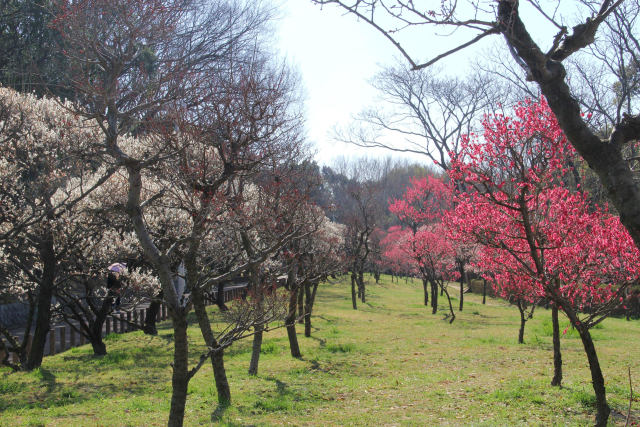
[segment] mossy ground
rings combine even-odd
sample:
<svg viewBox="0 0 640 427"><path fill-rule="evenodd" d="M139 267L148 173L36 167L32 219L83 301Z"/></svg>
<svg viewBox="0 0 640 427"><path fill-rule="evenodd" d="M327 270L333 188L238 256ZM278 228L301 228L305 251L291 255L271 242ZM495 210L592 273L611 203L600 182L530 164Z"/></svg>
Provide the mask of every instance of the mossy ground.
<svg viewBox="0 0 640 427"><path fill-rule="evenodd" d="M227 351L226 362L233 400L231 406L219 409L210 365L206 365L190 383L185 422L187 426L217 423L230 426L272 425L590 425L593 420L593 394L587 362L578 336L570 331L563 337L564 387L551 388L552 362L550 312L540 308L527 324L524 345L517 345L519 311L501 300L489 299L485 306L478 295L466 294L464 311L458 313L453 325L443 319L444 303L436 316L422 305L422 289L417 281L393 283L385 275L378 286L370 279L367 303L353 311L347 281L319 287L311 339L299 334L303 359L291 359L285 331L281 328L265 336L258 377L249 377L246 372L250 357L250 340L237 343ZM136 332L107 339L108 356L94 358L88 345L45 359L42 368L30 373L14 373L0 367L0 425L93 426L149 426L166 424L169 408L172 343L170 323L162 323L158 336L152 337ZM640 322L611 318L593 331L612 409L611 425L624 425L629 399L628 367L636 388L640 391ZM192 362L204 347L195 321L190 330ZM634 399L632 413L633 421L640 419L640 404Z"/></svg>

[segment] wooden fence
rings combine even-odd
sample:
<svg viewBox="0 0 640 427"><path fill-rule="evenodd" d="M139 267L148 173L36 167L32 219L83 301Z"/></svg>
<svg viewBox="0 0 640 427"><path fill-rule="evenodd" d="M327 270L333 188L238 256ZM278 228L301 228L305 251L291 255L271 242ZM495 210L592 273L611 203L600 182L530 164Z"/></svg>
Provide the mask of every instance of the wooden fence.
<svg viewBox="0 0 640 427"><path fill-rule="evenodd" d="M84 335L80 334L72 327L68 325L61 325L51 328L47 336L47 341L45 344L45 356L57 354L65 351L71 348L86 344L88 341ZM136 309L119 313L120 314L112 313L107 317L103 326L103 337L112 333L125 333L143 328L148 308L143 309ZM246 291L246 287L235 287L224 290L224 301L227 302L237 298L241 298ZM157 321L161 321L165 320L169 317L167 306L163 303L157 314ZM215 291L207 300L207 305L214 304L216 300ZM18 355L14 353L10 353L10 358L14 363L18 363ZM27 354L31 345L32 337L30 337L27 346ZM0 350L0 360L4 359L5 353Z"/></svg>

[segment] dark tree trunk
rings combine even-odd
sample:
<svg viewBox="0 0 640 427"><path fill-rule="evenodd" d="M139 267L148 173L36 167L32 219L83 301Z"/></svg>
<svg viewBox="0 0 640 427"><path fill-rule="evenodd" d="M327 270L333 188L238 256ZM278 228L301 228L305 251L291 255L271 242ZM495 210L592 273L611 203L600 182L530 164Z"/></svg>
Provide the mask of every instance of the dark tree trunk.
<svg viewBox="0 0 640 427"><path fill-rule="evenodd" d="M254 325L254 334L253 338L251 359L248 371L249 375L257 375L263 335L264 326L262 324ZM264 292L257 267L253 267L250 271L250 279L255 291L256 305L256 309L258 313L258 319L263 312L263 292Z"/></svg>
<svg viewBox="0 0 640 427"><path fill-rule="evenodd" d="M146 316L144 322L143 332L148 335L157 335L157 327L156 325L157 317L161 307L162 301L160 298L153 298L148 309L146 311Z"/></svg>
<svg viewBox="0 0 640 427"><path fill-rule="evenodd" d="M224 364L224 350L221 349L213 352L211 356L211 360L217 392L219 405L220 404L225 406L231 403L231 396L229 383L226 374L226 370Z"/></svg>
<svg viewBox="0 0 640 427"><path fill-rule="evenodd" d="M95 356L102 356L107 354L106 346L103 341L101 337L99 338L96 336L92 336L90 340L90 343L92 347Z"/></svg>
<svg viewBox="0 0 640 427"><path fill-rule="evenodd" d="M253 338L252 349L252 353L248 372L250 376L251 375L257 375L258 371L258 367L262 341L263 337L263 325L257 325L254 327L255 331Z"/></svg>
<svg viewBox="0 0 640 427"><path fill-rule="evenodd" d="M42 279L40 284L36 302L37 308L34 333L30 351L27 360L26 370L33 370L41 365L44 354L45 343L47 334L50 328L51 308L51 303L53 294L56 271L56 260L55 256L53 236L50 230L44 234L39 250L40 258L43 263Z"/></svg>
<svg viewBox="0 0 640 427"><path fill-rule="evenodd" d="M356 288L356 278L355 273L352 273L351 278L351 288L352 302L352 306L354 310L357 309L357 305Z"/></svg>
<svg viewBox="0 0 640 427"><path fill-rule="evenodd" d="M109 296L103 300L101 306L95 314L93 320L89 322L88 327L89 333L87 338L92 346L95 355L107 355L106 347L103 341L103 326L110 311L113 300L113 296Z"/></svg>
<svg viewBox="0 0 640 427"><path fill-rule="evenodd" d="M16 349L20 362L20 369L25 369L26 365L27 366L30 348L30 343L32 339L31 331L35 314L35 304L32 298L29 295L29 307L27 316L27 320L25 324L25 329L22 343L19 345L19 349ZM13 366L12 366L13 369L18 368ZM2 362L0 360L0 365Z"/></svg>
<svg viewBox="0 0 640 427"><path fill-rule="evenodd" d="M289 305L289 309L287 317L285 321L290 347L292 357L296 358L300 358L302 357L297 338L296 327L296 309L297 297L299 290L291 285L292 289L290 290Z"/></svg>
<svg viewBox="0 0 640 427"><path fill-rule="evenodd" d="M560 334L559 329L558 308L557 304L554 303L552 307L552 316L553 338L554 366L554 375L551 384L553 386L561 386L562 380L562 360L560 346Z"/></svg>
<svg viewBox="0 0 640 427"><path fill-rule="evenodd" d="M520 325L518 337L518 343L523 345L524 341L524 334L526 321L525 310L526 312L526 307L519 298L517 301L517 306L519 310L520 314Z"/></svg>
<svg viewBox="0 0 640 427"><path fill-rule="evenodd" d="M221 348L219 351L214 351L210 356L218 397L218 402L222 405L228 405L231 401L230 386L226 374L224 363L224 352ZM215 348L219 347L218 343L214 336L206 310L204 296L201 290L195 289L192 293L192 298L194 309L202 335L208 347Z"/></svg>
<svg viewBox="0 0 640 427"><path fill-rule="evenodd" d="M427 306L428 306L429 302L429 295L427 279L423 278L422 280L424 296L424 305Z"/></svg>
<svg viewBox="0 0 640 427"><path fill-rule="evenodd" d="M483 293L482 304L486 304L486 295L487 281L484 277L483 280Z"/></svg>
<svg viewBox="0 0 640 427"><path fill-rule="evenodd" d="M358 273L358 286L361 302L364 303L366 302L365 289L364 274L362 269Z"/></svg>
<svg viewBox="0 0 640 427"><path fill-rule="evenodd" d="M298 322L299 324L303 324L304 308L304 292L300 286L298 289L297 299L298 298L297 302L298 306Z"/></svg>
<svg viewBox="0 0 640 427"><path fill-rule="evenodd" d="M460 286L459 307L459 311L463 311L464 293L464 277L465 273L464 266L460 266Z"/></svg>
<svg viewBox="0 0 640 427"><path fill-rule="evenodd" d="M451 317L449 321L450 325L455 319L455 314L449 293L445 286L445 282L441 282L440 285L441 290L444 292L448 302L450 313L449 313Z"/></svg>
<svg viewBox="0 0 640 427"><path fill-rule="evenodd" d="M225 293L224 289L225 283L221 281L222 282L219 282L217 286L216 305L219 307L220 311L226 311L229 309L228 308L225 303Z"/></svg>
<svg viewBox="0 0 640 427"><path fill-rule="evenodd" d="M311 337L311 318L312 302L311 287L311 283L304 283L305 299L305 313L304 317L305 323L305 337Z"/></svg>
<svg viewBox="0 0 640 427"><path fill-rule="evenodd" d="M169 427L182 427L184 418L189 378L188 367L188 353L187 322L186 315L180 312L173 315L174 345L174 353L172 383L172 390L171 403L168 424Z"/></svg>
<svg viewBox="0 0 640 427"><path fill-rule="evenodd" d="M432 314L436 314L438 306L438 287L434 280L430 280L431 292L431 300ZM443 291L443 289L440 290Z"/></svg>
<svg viewBox="0 0 640 427"><path fill-rule="evenodd" d="M596 427L605 427L610 413L610 408L607 403L606 398L606 392L604 380L597 355L590 333L588 329L584 330L582 326L578 325L576 328L580 335L588 360L592 379L592 383L596 399Z"/></svg>
<svg viewBox="0 0 640 427"><path fill-rule="evenodd" d="M314 304L315 302L315 298L317 294L317 290L319 285L319 281L315 281L313 285L313 288L311 293L310 304L309 303L310 309L310 313L312 313Z"/></svg>

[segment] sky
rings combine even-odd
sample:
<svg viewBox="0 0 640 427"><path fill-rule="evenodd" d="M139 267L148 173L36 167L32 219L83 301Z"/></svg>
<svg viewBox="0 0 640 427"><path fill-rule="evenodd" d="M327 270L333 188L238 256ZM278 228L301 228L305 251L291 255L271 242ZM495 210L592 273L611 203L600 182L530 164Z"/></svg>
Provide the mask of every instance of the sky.
<svg viewBox="0 0 640 427"><path fill-rule="evenodd" d="M277 46L283 56L300 72L306 103L307 133L309 141L315 144L318 164L331 165L334 158L342 156L366 156L381 157L389 155L407 158L414 161L426 162L426 158L395 153L381 149L361 148L335 140L334 129L347 127L353 123L353 116L378 102L375 91L368 83L382 67L406 62L389 41L372 27L335 7L327 6L322 9L308 0L280 0L282 17L276 24L278 41ZM431 57L470 38L460 34L445 34L437 39L431 38L423 33L418 36L410 35L401 42L413 54ZM461 74L471 66L470 57L478 57L478 50L487 48L489 43L504 43L500 37L492 37L483 45L474 47L453 55L443 62L441 69L448 74ZM524 10L520 11L537 30L546 26L546 22L535 22L534 13ZM554 32L536 31L534 35L541 34L548 38L549 34L555 34L555 29L550 29ZM543 45L550 40L538 40Z"/></svg>
<svg viewBox="0 0 640 427"><path fill-rule="evenodd" d="M336 157L384 157L389 155L427 164L427 157L396 153L382 149L362 148L335 140L335 129L344 129L353 123L353 117L366 108L375 105L377 92L368 83L384 66L407 64L392 44L381 34L364 22L358 22L354 16L346 14L337 7L327 6L322 9L308 0L281 0L281 19L276 23L279 52L300 72L306 103L307 133L309 141L315 144L317 163L330 166ZM418 37L405 38L402 44L413 52L428 55L447 47L456 45L461 39L457 34L437 39L437 43L430 46L423 33ZM459 74L469 66L465 55L454 55L444 63L444 71Z"/></svg>
<svg viewBox="0 0 640 427"><path fill-rule="evenodd" d="M352 122L352 116L373 103L376 93L367 83L383 65L393 64L396 52L386 39L363 23L357 21L350 16L344 16L335 8L326 7L322 10L308 0L288 0L282 3L282 18L277 25L279 38L278 47L282 54L301 73L306 104L308 139L316 145L318 163L330 165L335 157L342 156L386 155L391 153L385 151L360 148L333 140L332 133L334 127L347 126Z"/></svg>

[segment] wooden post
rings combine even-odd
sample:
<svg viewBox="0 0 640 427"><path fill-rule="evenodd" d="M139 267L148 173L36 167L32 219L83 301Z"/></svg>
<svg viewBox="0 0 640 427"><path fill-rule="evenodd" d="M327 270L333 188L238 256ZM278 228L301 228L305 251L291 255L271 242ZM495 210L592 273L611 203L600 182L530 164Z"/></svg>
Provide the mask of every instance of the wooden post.
<svg viewBox="0 0 640 427"><path fill-rule="evenodd" d="M66 327L62 326L60 328L60 352L64 352L65 351L67 347L66 336Z"/></svg>
<svg viewBox="0 0 640 427"><path fill-rule="evenodd" d="M111 331L111 319L108 315L105 320L105 335L109 335Z"/></svg>
<svg viewBox="0 0 640 427"><path fill-rule="evenodd" d="M76 347L76 337L75 330L74 328L70 326L70 348Z"/></svg>
<svg viewBox="0 0 640 427"><path fill-rule="evenodd" d="M125 319L124 314L120 314L119 316L120 324L120 333L124 333L127 332L127 326L125 322Z"/></svg>
<svg viewBox="0 0 640 427"><path fill-rule="evenodd" d="M55 328L51 328L53 329L50 329L49 337L49 341L50 347L49 355L54 355L56 352L56 335Z"/></svg>
<svg viewBox="0 0 640 427"><path fill-rule="evenodd" d="M126 313L127 327L128 330L133 330L133 328L131 326L131 320L132 315L131 311L127 311Z"/></svg>
<svg viewBox="0 0 640 427"><path fill-rule="evenodd" d="M30 352L32 345L33 340L33 336L31 335L29 335L27 339L26 354L28 355Z"/></svg>

